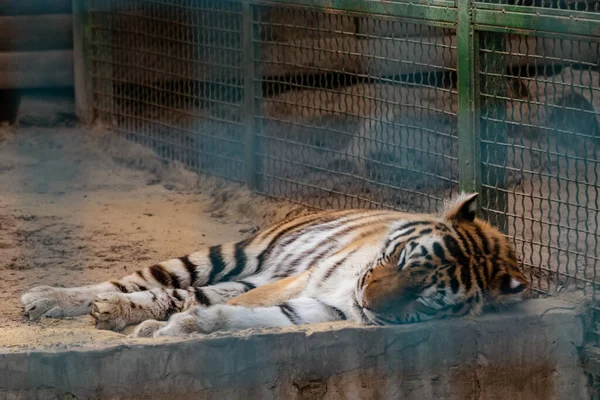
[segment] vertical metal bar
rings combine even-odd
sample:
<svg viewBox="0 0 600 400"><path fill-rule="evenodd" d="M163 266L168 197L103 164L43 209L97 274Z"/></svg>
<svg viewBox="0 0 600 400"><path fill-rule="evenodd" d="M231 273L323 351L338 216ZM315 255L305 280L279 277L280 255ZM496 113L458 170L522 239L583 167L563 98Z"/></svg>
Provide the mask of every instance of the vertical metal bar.
<svg viewBox="0 0 600 400"><path fill-rule="evenodd" d="M115 79L113 67L113 39L112 35L113 21L113 0L86 0L93 1L94 6L90 8L90 16L92 12L99 18L102 30L96 33L96 43L102 42L102 48L97 48L95 55L100 61L96 62L96 66L92 61L90 64L91 72L98 77L91 79L92 88L91 89L92 96L91 103L92 110L96 109L97 113L96 117L105 124L111 127L115 125L114 91ZM94 104L94 90L103 93L97 97L96 104Z"/></svg>
<svg viewBox="0 0 600 400"><path fill-rule="evenodd" d="M91 42L92 34L90 14L90 0L72 0L73 26L73 59L76 112L77 117L84 123L91 123L93 120L93 89L91 73L92 73Z"/></svg>
<svg viewBox="0 0 600 400"><path fill-rule="evenodd" d="M103 95L98 100L98 104L92 104L93 107L100 108L104 111L99 111L97 117L105 124L111 127L115 125L115 109L114 105L115 97L115 78L113 66L113 52L114 46L112 33L113 31L113 0L93 0L95 7L91 10L101 14L102 28L102 43L104 47L102 51L102 64L96 65L92 65L93 72L101 76L101 78L93 81L100 89ZM96 55L99 59L100 52L97 48Z"/></svg>
<svg viewBox="0 0 600 400"><path fill-rule="evenodd" d="M459 173L459 190L463 192L479 192L481 180L480 169L480 143L477 112L477 103L478 97L476 92L478 76L476 68L477 41L475 37L472 24L473 0L458 1L457 43L458 69L458 151Z"/></svg>
<svg viewBox="0 0 600 400"><path fill-rule="evenodd" d="M255 61L255 54L254 7L249 0L243 0L242 5L242 61L244 88L244 108L243 115L245 131L245 157L246 181L249 189L253 190L257 188L256 151L256 142L257 126L256 122L257 108L256 78Z"/></svg>

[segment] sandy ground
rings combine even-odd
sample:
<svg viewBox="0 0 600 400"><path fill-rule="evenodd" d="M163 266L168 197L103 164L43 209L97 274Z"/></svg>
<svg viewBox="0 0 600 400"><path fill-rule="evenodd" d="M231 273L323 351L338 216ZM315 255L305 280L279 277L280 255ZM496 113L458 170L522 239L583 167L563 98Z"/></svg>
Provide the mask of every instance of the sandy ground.
<svg viewBox="0 0 600 400"><path fill-rule="evenodd" d="M92 342L119 342L125 340L125 335L95 329L89 316L65 320L44 319L39 322L31 322L22 316L19 298L24 291L38 285L78 286L124 275L155 262L179 256L209 245L243 238L255 229L280 219L299 207L287 203L277 202L252 195L237 186L214 179L199 177L175 166L164 166L147 150L120 140L100 129L90 131L73 127L51 128L24 126L17 129L4 127L0 135L0 347L15 349L44 346L72 347Z"/></svg>

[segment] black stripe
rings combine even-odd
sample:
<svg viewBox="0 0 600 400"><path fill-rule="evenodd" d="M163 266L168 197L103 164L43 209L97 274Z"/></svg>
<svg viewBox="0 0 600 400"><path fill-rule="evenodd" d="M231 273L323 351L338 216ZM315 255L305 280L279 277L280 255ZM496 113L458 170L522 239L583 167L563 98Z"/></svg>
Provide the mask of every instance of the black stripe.
<svg viewBox="0 0 600 400"><path fill-rule="evenodd" d="M430 281L431 285L433 285L437 284L438 280L438 276L437 275L433 275L432 277L431 275ZM413 275L411 272L411 276Z"/></svg>
<svg viewBox="0 0 600 400"><path fill-rule="evenodd" d="M199 289L196 289L194 294L197 301L200 304L207 306L207 307L211 305L211 303L210 299L209 299L201 288L197 288Z"/></svg>
<svg viewBox="0 0 600 400"><path fill-rule="evenodd" d="M129 292L127 288L122 284L116 281L111 281L113 282L109 282L113 285L121 292L123 293L127 293Z"/></svg>
<svg viewBox="0 0 600 400"><path fill-rule="evenodd" d="M443 238L444 243L446 248L450 254L459 264L464 265L468 265L469 261L462 250L457 240L453 236L449 235L445 235Z"/></svg>
<svg viewBox="0 0 600 400"><path fill-rule="evenodd" d="M369 219L390 213L387 210L382 212L378 212L366 215L359 215L344 214L335 218L330 215L328 219L316 224L323 230L333 230L345 225L349 224L368 218ZM281 241L280 245L284 247L290 244L294 241L304 236L306 230L312 228L312 226L304 226L292 235ZM353 227L356 229L366 224L370 224L373 222L367 222ZM346 219L339 220L344 217ZM346 218L349 215L351 217Z"/></svg>
<svg viewBox="0 0 600 400"><path fill-rule="evenodd" d="M209 279L207 284L213 284L215 281L216 275L222 272L225 268L225 264L222 253L222 245L217 245L209 248L209 259L212 267Z"/></svg>
<svg viewBox="0 0 600 400"><path fill-rule="evenodd" d="M171 277L169 273L162 266L158 264L154 265L149 268L151 274L155 280L159 282L162 286L169 287L171 284Z"/></svg>
<svg viewBox="0 0 600 400"><path fill-rule="evenodd" d="M140 285L138 285L139 292L140 291L147 291L148 289L147 287Z"/></svg>
<svg viewBox="0 0 600 400"><path fill-rule="evenodd" d="M407 230L407 231L402 233L402 234L394 236L393 240L395 241L396 240L402 237L408 236L409 235L416 231L416 227L415 229L414 227Z"/></svg>
<svg viewBox="0 0 600 400"><path fill-rule="evenodd" d="M322 258L329 253L335 248L337 247L337 243L332 240L328 240L323 244L330 244L310 258L306 264L310 268L313 263ZM295 272L299 264L306 260L309 255L314 253L317 249L309 249L302 254L296 259L291 262L288 265L286 269L286 276L288 276L294 272Z"/></svg>
<svg viewBox="0 0 600 400"><path fill-rule="evenodd" d="M416 235L405 239L405 240L400 242L395 245L391 252L391 254L395 254L399 246L404 244L407 243L411 243L411 246L413 249L418 245L413 242L413 243L410 242L420 237L417 235Z"/></svg>
<svg viewBox="0 0 600 400"><path fill-rule="evenodd" d="M220 280L224 282L229 281L241 274L245 268L247 263L247 259L245 251L246 243L247 242L243 241L235 244L234 259L235 257L235 267Z"/></svg>
<svg viewBox="0 0 600 400"><path fill-rule="evenodd" d="M154 303L157 299L157 297L153 291L152 290L150 291L149 292L152 298L152 300Z"/></svg>
<svg viewBox="0 0 600 400"><path fill-rule="evenodd" d="M426 224L430 224L432 222L428 221L419 220L417 221L412 221L407 223L396 229L396 231L397 231L408 228L414 226Z"/></svg>
<svg viewBox="0 0 600 400"><path fill-rule="evenodd" d="M179 258L179 259L185 267L188 272L190 276L190 282L189 286L193 286L196 282L197 278L198 275L196 270L197 266L193 263L190 260L188 255L186 255Z"/></svg>
<svg viewBox="0 0 600 400"><path fill-rule="evenodd" d="M399 247L405 243L406 242L398 242L400 243L396 243L391 251L389 256L394 256L392 255L396 254L398 247ZM386 262L388 260L387 256L386 258Z"/></svg>
<svg viewBox="0 0 600 400"><path fill-rule="evenodd" d="M322 226L331 222L349 215L344 213L340 216L336 213L324 215L317 214L311 219L286 228L279 232L275 236L267 246L257 257L257 261L258 261L255 273L260 273L264 265L265 260L267 260L280 238L295 230L299 231L294 237L286 239L286 243L294 240L304 234L303 229L314 225L318 226ZM371 218L387 214L390 212L388 211L379 212L370 214L351 217L340 221L332 226L328 226L329 229L334 229L340 226L356 221L367 218ZM349 228L354 230L358 227L356 226ZM318 220L320 216L322 219Z"/></svg>
<svg viewBox="0 0 600 400"><path fill-rule="evenodd" d="M465 291L469 292L472 286L471 275L471 270L470 265L467 265L463 264L461 269L461 280L465 289Z"/></svg>
<svg viewBox="0 0 600 400"><path fill-rule="evenodd" d="M468 242L463 234L460 229L456 228L455 231L457 234L461 243L467 254L471 255L474 253L473 252Z"/></svg>
<svg viewBox="0 0 600 400"><path fill-rule="evenodd" d="M478 287L482 290L486 288L484 281L482 268L485 268L485 265L481 265L480 263L476 263L474 267L474 272L476 280Z"/></svg>
<svg viewBox="0 0 600 400"><path fill-rule="evenodd" d="M432 233L433 230L431 228L427 228L422 230L418 234L425 235Z"/></svg>
<svg viewBox="0 0 600 400"><path fill-rule="evenodd" d="M435 225L435 227L436 229L442 232L449 232L450 230L446 225L442 223L439 223Z"/></svg>
<svg viewBox="0 0 600 400"><path fill-rule="evenodd" d="M456 276L456 265L452 265L448 268L447 272L448 276L450 279L450 283L451 289L454 294L458 293L460 285Z"/></svg>
<svg viewBox="0 0 600 400"><path fill-rule="evenodd" d="M284 303L284 304L278 306L283 314L289 319L292 324L296 325L300 324L301 321L298 315L292 306L288 303Z"/></svg>
<svg viewBox="0 0 600 400"><path fill-rule="evenodd" d="M474 228L481 242L482 250L485 255L489 255L490 252L489 243L483 232L479 226L475 224Z"/></svg>
<svg viewBox="0 0 600 400"><path fill-rule="evenodd" d="M464 234L466 235L467 239L471 245L472 248L474 252L474 254L479 255L481 254L481 250L477 244L475 240L468 230L464 230Z"/></svg>
<svg viewBox="0 0 600 400"><path fill-rule="evenodd" d="M385 215L387 212L385 212L369 215L369 221L349 226L337 233L329 232L330 236L318 244L316 248L312 248L306 251L289 261L286 260L286 269L275 277L281 278L289 276L293 272L299 264L306 260L307 257L319 250L321 250L306 264L309 266L314 262L332 250L332 248L338 246L334 242L349 233L354 232L365 227L373 224L372 218L381 215ZM331 231L347 225L351 222L366 218L365 216L361 216L353 219L352 221L348 220L343 221L331 227ZM284 241L282 241L281 246L284 246ZM321 248L327 246L324 251Z"/></svg>
<svg viewBox="0 0 600 400"><path fill-rule="evenodd" d="M180 301L184 299L180 295L177 290L173 290L173 297L174 297L178 300Z"/></svg>
<svg viewBox="0 0 600 400"><path fill-rule="evenodd" d="M298 230L281 240L280 246L285 247L292 244L297 240L303 238L307 230L314 228L313 224L303 224ZM333 230L351 221L343 221L328 220L324 221L320 221L314 225L319 226L323 229ZM352 220L361 219L359 218L355 218ZM310 222L315 222L314 220Z"/></svg>
<svg viewBox="0 0 600 400"><path fill-rule="evenodd" d="M343 311L338 308L322 302L320 300L319 302L325 307L333 311L337 316L339 320L347 320L347 317Z"/></svg>
<svg viewBox="0 0 600 400"><path fill-rule="evenodd" d="M165 269L165 271L169 276L171 280L171 283L174 289L179 289L183 286L181 281L177 275Z"/></svg>
<svg viewBox="0 0 600 400"><path fill-rule="evenodd" d="M284 229L275 235L275 237L271 240L267 246L257 257L257 266L254 274L260 273L263 267L264 262L268 257L277 243L278 240L285 235L295 229L303 227L307 225L314 224L316 217L303 222L296 225L293 225Z"/></svg>
<svg viewBox="0 0 600 400"><path fill-rule="evenodd" d="M273 232L280 228L284 225L291 223L295 220L301 219L306 219L304 222L296 226L300 226L304 223L310 222L314 222L316 219L323 218L323 221L329 222L338 218L344 217L352 214L346 210L336 210L334 211L330 210L326 211L320 210L322 211L315 211L309 212L301 216L295 216L287 218L268 229L262 235L262 237L268 236Z"/></svg>
<svg viewBox="0 0 600 400"><path fill-rule="evenodd" d="M399 238L409 235L414 232L417 228L412 228L408 230L408 231L396 236L395 233L399 232L405 229L415 226L426 224L430 224L430 222L426 221L414 221L405 224L395 229L390 235L390 236L385 245L385 247L389 246L389 244L393 241L397 240Z"/></svg>
<svg viewBox="0 0 600 400"><path fill-rule="evenodd" d="M166 310L166 315L169 316L177 312L177 307L172 297L168 296L168 293L167 295L169 302L169 309Z"/></svg>
<svg viewBox="0 0 600 400"><path fill-rule="evenodd" d="M433 245L433 249L434 253L442 262L446 261L445 251L444 250L440 243L436 242Z"/></svg>
<svg viewBox="0 0 600 400"><path fill-rule="evenodd" d="M492 257L493 259L497 259L499 258L500 244L499 239L496 237L494 237L493 240L494 250L493 248Z"/></svg>
<svg viewBox="0 0 600 400"><path fill-rule="evenodd" d="M135 273L142 279L145 281L146 281L146 279L143 274L143 271L139 270L138 269Z"/></svg>
<svg viewBox="0 0 600 400"><path fill-rule="evenodd" d="M352 255L359 249L356 249L349 253L341 259L336 262L333 266L328 269L319 285L319 286L323 284L326 280L330 278L337 269L341 265Z"/></svg>
<svg viewBox="0 0 600 400"><path fill-rule="evenodd" d="M486 269L488 277L487 282L492 282L500 271L499 265L495 262L491 261L493 262L490 262L491 267Z"/></svg>
<svg viewBox="0 0 600 400"><path fill-rule="evenodd" d="M249 282L245 281L240 281L237 283L239 283L245 286L247 292L248 291L255 289L256 287L255 285Z"/></svg>

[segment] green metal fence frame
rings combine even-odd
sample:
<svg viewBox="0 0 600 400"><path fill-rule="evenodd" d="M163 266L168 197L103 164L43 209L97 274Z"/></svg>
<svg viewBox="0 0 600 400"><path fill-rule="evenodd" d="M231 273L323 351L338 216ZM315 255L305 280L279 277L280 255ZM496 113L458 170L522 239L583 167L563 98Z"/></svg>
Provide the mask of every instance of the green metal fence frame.
<svg viewBox="0 0 600 400"><path fill-rule="evenodd" d="M242 4L243 18L244 102L246 182L251 189L257 188L258 164L256 160L256 139L257 133L256 113L260 108L256 101L260 93L259 71L251 60L256 59L259 49L255 45L258 29L253 26L255 5L283 5L351 14L390 17L396 20L438 27L455 28L457 32L459 127L458 134L459 190L481 192L482 176L481 132L480 121L481 110L490 104L480 104L478 73L487 65L495 65L494 54L480 55L478 50L481 40L503 47L502 35L506 33L596 42L600 42L600 13L501 4L468 0L412 0L408 2L397 0L393 2L366 0L239 0ZM80 120L88 122L93 120L91 55L93 50L91 33L90 0L73 0L74 18L77 29L74 29L74 41L77 45L74 52L75 71L78 78L75 83L77 109ZM501 207L506 200L495 198L493 203ZM502 229L503 221L496 221Z"/></svg>

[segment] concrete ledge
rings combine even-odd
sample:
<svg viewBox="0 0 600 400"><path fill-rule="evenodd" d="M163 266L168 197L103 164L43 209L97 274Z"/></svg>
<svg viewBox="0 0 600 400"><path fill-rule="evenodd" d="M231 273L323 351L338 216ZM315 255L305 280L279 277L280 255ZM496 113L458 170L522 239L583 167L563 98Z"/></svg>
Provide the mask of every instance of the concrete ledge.
<svg viewBox="0 0 600 400"><path fill-rule="evenodd" d="M510 310L475 319L449 320L393 327L358 327L348 324L322 324L299 329L242 332L226 335L222 334L184 340L130 340L126 344L107 346L92 345L68 350L0 351L0 399L147 399L238 399L340 399L345 398L384 399L587 399L586 381L577 350L583 343L583 324L573 306L558 300L531 300Z"/></svg>

